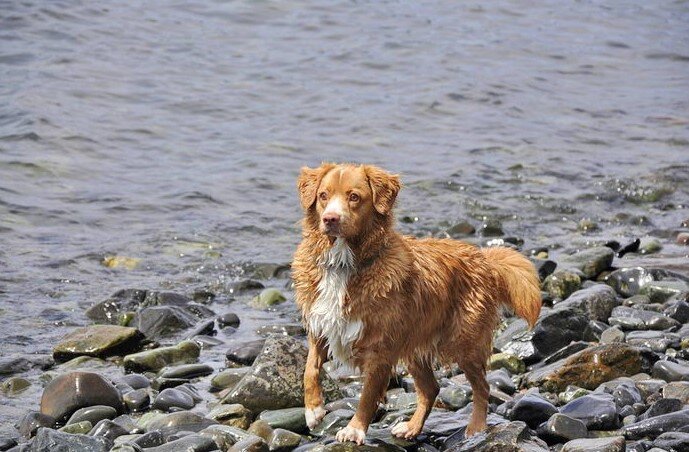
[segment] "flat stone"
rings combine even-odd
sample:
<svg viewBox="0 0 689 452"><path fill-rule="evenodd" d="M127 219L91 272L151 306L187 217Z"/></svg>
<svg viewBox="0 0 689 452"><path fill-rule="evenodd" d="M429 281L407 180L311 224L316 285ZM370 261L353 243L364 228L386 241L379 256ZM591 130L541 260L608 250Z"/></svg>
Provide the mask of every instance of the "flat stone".
<svg viewBox="0 0 689 452"><path fill-rule="evenodd" d="M682 409L683 403L679 399L663 398L653 403L646 412L639 416L638 420L643 420L662 415L678 411Z"/></svg>
<svg viewBox="0 0 689 452"><path fill-rule="evenodd" d="M689 291L689 283L682 280L664 280L662 281L655 281L647 283L641 288L640 293L649 296L652 303L662 303L668 300L670 297Z"/></svg>
<svg viewBox="0 0 689 452"><path fill-rule="evenodd" d="M112 407L120 413L123 409L123 404L121 396L115 386L99 374L88 372L74 372L67 374L61 375L52 380L45 388L41 400L41 413L60 421L65 420L80 408L102 405Z"/></svg>
<svg viewBox="0 0 689 452"><path fill-rule="evenodd" d="M206 364L196 363L192 364L187 364L165 368L159 372L159 376L163 378L170 378L191 379L211 375L214 370L212 367Z"/></svg>
<svg viewBox="0 0 689 452"><path fill-rule="evenodd" d="M207 416L207 417L216 421L221 424L239 428L246 430L250 426L252 418L253 417L251 412L240 404L220 404L213 408Z"/></svg>
<svg viewBox="0 0 689 452"><path fill-rule="evenodd" d="M523 421L530 427L534 429L547 420L554 414L559 411L553 404L538 396L530 394L526 394L516 402L509 414L509 419L515 421Z"/></svg>
<svg viewBox="0 0 689 452"><path fill-rule="evenodd" d="M169 388L161 391L156 397L152 405L152 409L157 409L163 411L169 411L174 409L191 410L195 405L195 400L187 393L174 388Z"/></svg>
<svg viewBox="0 0 689 452"><path fill-rule="evenodd" d="M251 341L237 344L232 346L226 353L227 360L233 363L251 366L258 355L259 355L265 344L265 339Z"/></svg>
<svg viewBox="0 0 689 452"><path fill-rule="evenodd" d="M258 419L262 420L275 429L280 428L299 433L307 431L307 426L305 418L305 408L301 407L296 407L277 410L270 410L262 412L259 416Z"/></svg>
<svg viewBox="0 0 689 452"><path fill-rule="evenodd" d="M581 438L586 438L588 432L585 423L578 419L573 418L564 414L554 413L538 430L538 435L550 444L560 443Z"/></svg>
<svg viewBox="0 0 689 452"><path fill-rule="evenodd" d="M230 388L237 384L247 373L251 371L251 367L242 367L238 368L229 368L222 371L215 375L211 380L211 391L216 391Z"/></svg>
<svg viewBox="0 0 689 452"><path fill-rule="evenodd" d="M351 418L355 415L353 410L340 409L327 413L323 419L315 428L311 430L311 434L315 436L323 436L329 434L335 434L340 429L346 426Z"/></svg>
<svg viewBox="0 0 689 452"><path fill-rule="evenodd" d="M560 413L582 421L588 429L601 430L608 430L616 428L618 425L617 407L614 398L608 394L593 393L573 400L560 409Z"/></svg>
<svg viewBox="0 0 689 452"><path fill-rule="evenodd" d="M67 422L67 425L84 421L88 421L94 425L104 419L113 419L118 415L118 411L114 408L110 406L98 405L97 406L93 406L82 408L74 412Z"/></svg>
<svg viewBox="0 0 689 452"><path fill-rule="evenodd" d="M528 428L524 422L517 421L513 422L489 426L485 431L465 439L463 433L459 442L455 442L448 438L448 450L457 451L473 451L480 452L503 451L522 451L537 452L549 450L546 443L531 434Z"/></svg>
<svg viewBox="0 0 689 452"><path fill-rule="evenodd" d="M200 354L200 347L194 342L189 340L185 340L174 346L166 347L162 347L125 356L123 363L125 370L132 372L138 372L151 371L156 372L167 366L184 363L191 363L196 361Z"/></svg>
<svg viewBox="0 0 689 452"><path fill-rule="evenodd" d="M145 449L146 452L209 452L218 450L218 447L213 439L202 435L191 434L176 440L168 442L160 446L148 448Z"/></svg>
<svg viewBox="0 0 689 452"><path fill-rule="evenodd" d="M652 376L669 382L676 381L689 381L689 365L688 365L661 360L656 362L653 367Z"/></svg>
<svg viewBox="0 0 689 452"><path fill-rule="evenodd" d="M649 437L654 438L665 432L673 431L685 426L689 425L689 409L679 411L670 413L649 418L623 427L622 429L625 435L629 439L637 439L645 437Z"/></svg>
<svg viewBox="0 0 689 452"><path fill-rule="evenodd" d="M682 381L678 381L669 383L662 389L663 397L668 398L675 398L680 400L684 404L689 404L689 382Z"/></svg>
<svg viewBox="0 0 689 452"><path fill-rule="evenodd" d="M53 349L53 358L59 362L64 362L79 356L89 356L101 358L118 355L122 355L138 351L143 345L144 336L138 329L113 325L92 325L85 327L78 328L66 335Z"/></svg>
<svg viewBox="0 0 689 452"><path fill-rule="evenodd" d="M663 330L677 326L679 326L679 322L660 313L642 309L632 308L625 306L619 306L614 308L608 321L610 325L617 325L624 330Z"/></svg>
<svg viewBox="0 0 689 452"><path fill-rule="evenodd" d="M589 452L593 451L600 452L625 452L625 438L621 436L613 436L611 437L584 439L577 439L567 442L559 452Z"/></svg>
<svg viewBox="0 0 689 452"><path fill-rule="evenodd" d="M562 268L574 268L581 271L587 279L593 279L599 274L610 267L614 258L614 252L611 248L601 246L587 249L580 251L572 255L565 256L560 259L559 264Z"/></svg>
<svg viewBox="0 0 689 452"><path fill-rule="evenodd" d="M667 432L658 436L653 443L654 447L660 448L665 451L677 451L675 452L689 451L689 432Z"/></svg>
<svg viewBox="0 0 689 452"><path fill-rule="evenodd" d="M656 352L664 353L667 348L672 347L679 347L681 338L678 334L661 331L631 331L626 334L625 340L628 344L639 347L649 348Z"/></svg>
<svg viewBox="0 0 689 452"><path fill-rule="evenodd" d="M82 421L80 422L66 425L57 430L64 433L75 434L86 434L90 432L93 428L93 424L88 421Z"/></svg>
<svg viewBox="0 0 689 452"><path fill-rule="evenodd" d="M47 428L40 428L37 433L28 450L31 452L67 452L78 451L101 452L107 452L112 446L112 441L103 437L96 437L77 434L70 434L61 432Z"/></svg>
<svg viewBox="0 0 689 452"><path fill-rule="evenodd" d="M614 307L621 305L614 290L606 284L596 284L592 286L573 293L565 300L555 306L569 307L573 307L586 313L589 319L606 322L610 316Z"/></svg>
<svg viewBox="0 0 689 452"><path fill-rule="evenodd" d="M196 413L185 411L181 411L163 415L158 415L143 423L143 427L148 431L159 430L165 428L172 427L178 431L183 431L198 432L212 425L216 425L217 421L204 417Z"/></svg>

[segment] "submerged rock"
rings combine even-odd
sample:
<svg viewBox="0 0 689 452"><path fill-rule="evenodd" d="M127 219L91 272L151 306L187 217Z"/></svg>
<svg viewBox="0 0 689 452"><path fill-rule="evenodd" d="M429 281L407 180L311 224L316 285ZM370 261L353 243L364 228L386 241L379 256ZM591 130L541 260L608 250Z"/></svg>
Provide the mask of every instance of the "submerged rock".
<svg viewBox="0 0 689 452"><path fill-rule="evenodd" d="M260 294L253 298L251 302L252 306L259 309L267 309L272 306L279 304L286 301L286 297L279 290L275 288L266 288L260 292Z"/></svg>
<svg viewBox="0 0 689 452"><path fill-rule="evenodd" d="M142 348L144 337L138 329L113 325L92 325L86 327L78 328L65 336L53 349L53 358L59 362L64 362L79 356L89 356L101 358L116 355L122 355L138 351Z"/></svg>
<svg viewBox="0 0 689 452"><path fill-rule="evenodd" d="M88 372L73 372L68 374L61 375L52 380L46 387L41 398L41 413L51 417L58 421L65 420L80 408L102 405L111 407L121 413L123 409L123 403L120 393L115 386L99 374Z"/></svg>
<svg viewBox="0 0 689 452"><path fill-rule="evenodd" d="M303 406L303 376L306 360L307 350L299 341L289 336L279 336L273 335L268 337L264 347L252 366L252 371L241 379L222 401L224 403L238 403L255 412L266 410ZM326 402L340 396L337 385L322 371L321 382Z"/></svg>

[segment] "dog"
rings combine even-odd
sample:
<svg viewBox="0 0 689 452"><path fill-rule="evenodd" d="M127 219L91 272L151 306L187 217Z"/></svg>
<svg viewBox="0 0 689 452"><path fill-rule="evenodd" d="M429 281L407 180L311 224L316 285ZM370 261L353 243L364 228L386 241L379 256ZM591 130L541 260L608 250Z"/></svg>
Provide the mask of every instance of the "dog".
<svg viewBox="0 0 689 452"><path fill-rule="evenodd" d="M492 350L492 337L499 320L501 306L505 305L533 326L539 316L541 305L539 280L535 269L528 259L512 249L501 247L483 249L455 240L403 236L394 230L393 208L401 185L399 177L374 166L325 163L316 169L302 167L297 184L301 206L304 212L302 240L295 254L292 267L295 296L308 336L309 349L304 377L306 420L309 428L314 428L326 414L319 379L322 366L328 359L360 369L365 383L356 412L347 426L337 432L335 439L363 444L368 427L387 388L392 371L399 361L404 362L414 380L418 403L411 420L393 425L392 435L411 440L419 435L440 390L433 372L435 364L457 363L465 374L473 390L473 409L466 431L467 437L486 429L489 389L486 379L486 366Z"/></svg>

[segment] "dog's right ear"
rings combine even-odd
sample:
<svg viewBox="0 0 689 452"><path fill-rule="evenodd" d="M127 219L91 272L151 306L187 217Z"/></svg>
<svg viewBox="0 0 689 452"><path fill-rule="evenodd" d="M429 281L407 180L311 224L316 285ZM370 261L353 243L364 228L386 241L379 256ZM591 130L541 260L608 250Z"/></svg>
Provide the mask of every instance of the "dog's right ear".
<svg viewBox="0 0 689 452"><path fill-rule="evenodd" d="M330 163L324 163L317 168L302 167L300 175L298 179L297 185L299 193L301 205L304 210L307 210L315 204L318 187L323 177L337 165Z"/></svg>

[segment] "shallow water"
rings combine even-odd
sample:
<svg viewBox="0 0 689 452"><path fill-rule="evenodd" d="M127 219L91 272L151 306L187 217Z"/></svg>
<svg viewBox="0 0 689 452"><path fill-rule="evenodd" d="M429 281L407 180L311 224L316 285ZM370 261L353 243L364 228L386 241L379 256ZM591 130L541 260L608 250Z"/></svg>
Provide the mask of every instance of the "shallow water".
<svg viewBox="0 0 689 452"><path fill-rule="evenodd" d="M212 1L139 3L65 0L60 2L0 1L0 319L2 356L45 352L73 326L87 323L83 309L120 288L135 287L190 292L206 288L219 294L214 310L234 310L247 320L231 340L251 337L256 325L272 320L230 300L228 284L247 273L248 263L287 263L299 239L299 214L294 182L300 167L328 160L376 163L401 174L407 187L400 193L398 214L414 221L399 223L402 231L419 235L436 234L461 219L480 227L485 217L502 220L506 234L523 238L526 246L551 246L553 255L613 239L623 242L650 235L662 241L663 251L642 261L689 274L688 248L675 245L673 239L689 212L689 3L682 1L573 2L542 1L527 8L517 1L472 2ZM141 259L135 270L105 268L101 261L110 254ZM18 408L35 397L0 401L0 423L14 418ZM600 225L597 231L578 232L577 222L589 217ZM640 258L631 254L625 258L631 265ZM284 287L285 279L269 283Z"/></svg>

